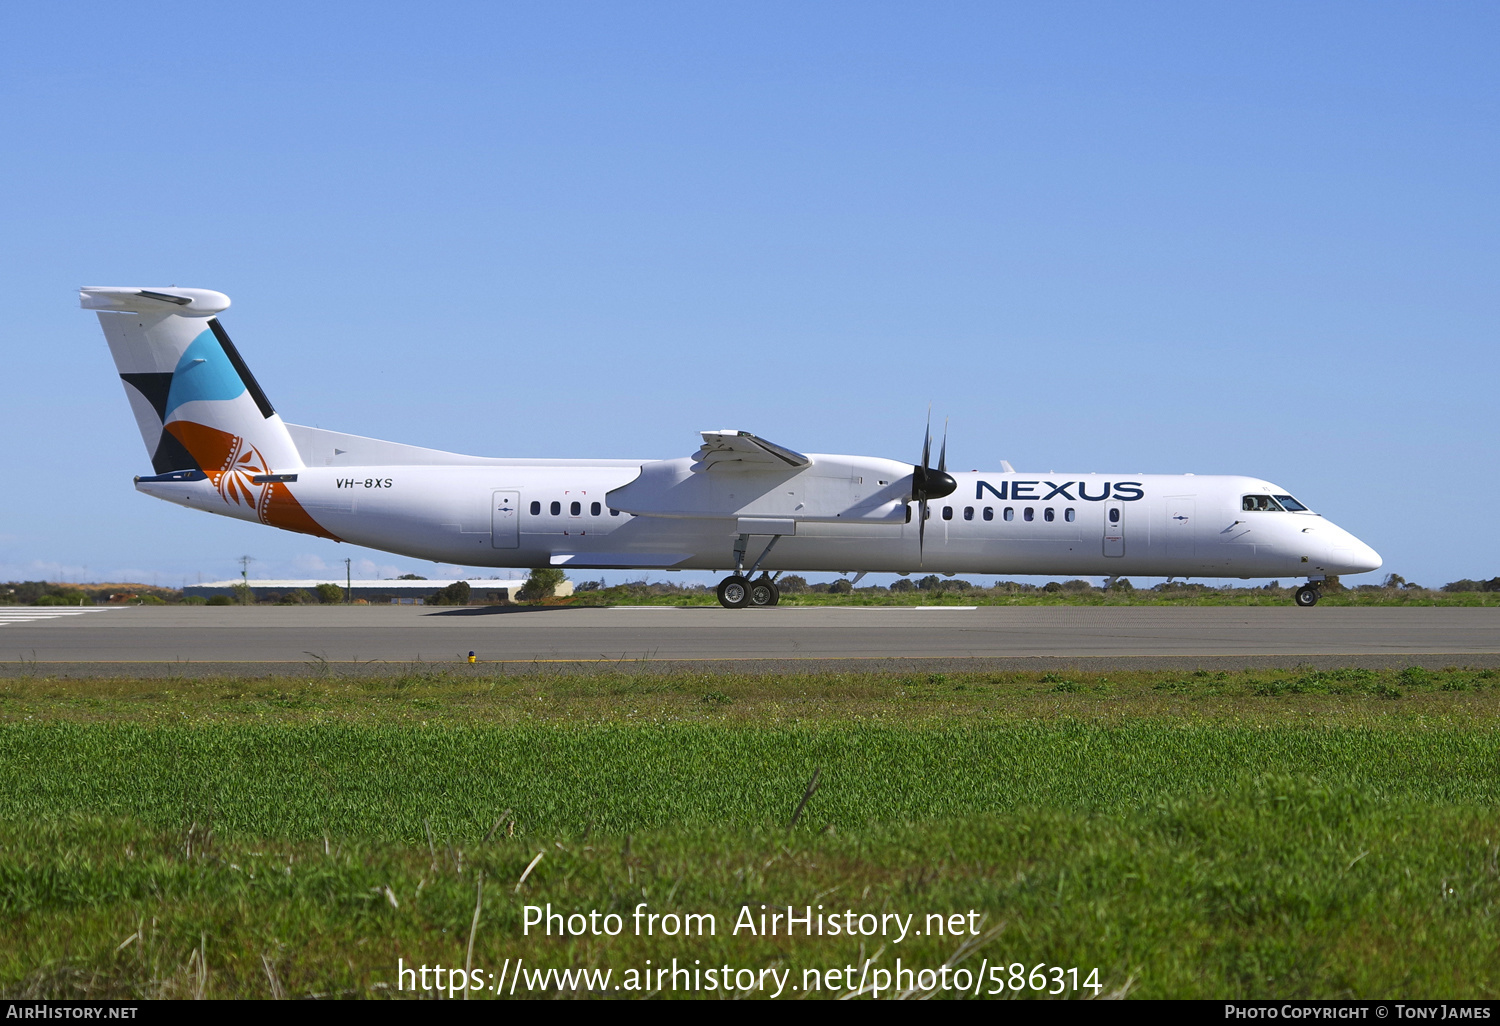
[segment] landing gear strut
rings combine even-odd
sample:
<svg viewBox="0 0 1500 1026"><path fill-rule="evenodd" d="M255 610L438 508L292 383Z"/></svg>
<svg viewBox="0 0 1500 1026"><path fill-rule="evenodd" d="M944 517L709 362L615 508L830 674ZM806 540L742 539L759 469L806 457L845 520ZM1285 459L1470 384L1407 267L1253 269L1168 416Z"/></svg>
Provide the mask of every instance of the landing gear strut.
<svg viewBox="0 0 1500 1026"><path fill-rule="evenodd" d="M1316 584L1310 583L1298 589L1294 598L1296 605L1303 607L1311 607L1317 604L1320 597L1320 589Z"/></svg>

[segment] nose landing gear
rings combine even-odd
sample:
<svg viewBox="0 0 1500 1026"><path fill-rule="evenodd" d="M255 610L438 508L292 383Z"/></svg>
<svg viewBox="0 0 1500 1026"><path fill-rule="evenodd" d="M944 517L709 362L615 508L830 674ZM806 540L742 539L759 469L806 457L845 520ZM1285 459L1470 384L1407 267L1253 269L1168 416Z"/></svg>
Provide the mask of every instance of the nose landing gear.
<svg viewBox="0 0 1500 1026"><path fill-rule="evenodd" d="M1320 588L1315 583L1310 583L1298 589L1294 598L1296 605L1303 607L1310 607L1316 605L1320 597Z"/></svg>

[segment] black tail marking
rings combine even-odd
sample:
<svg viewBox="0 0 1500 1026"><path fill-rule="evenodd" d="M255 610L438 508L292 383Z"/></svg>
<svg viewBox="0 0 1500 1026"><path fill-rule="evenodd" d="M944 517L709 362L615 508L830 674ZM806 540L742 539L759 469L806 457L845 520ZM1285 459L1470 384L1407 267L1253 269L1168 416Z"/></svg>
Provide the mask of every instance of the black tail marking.
<svg viewBox="0 0 1500 1026"><path fill-rule="evenodd" d="M265 419L274 416L275 411L220 323L217 318L211 318L207 323Z"/></svg>

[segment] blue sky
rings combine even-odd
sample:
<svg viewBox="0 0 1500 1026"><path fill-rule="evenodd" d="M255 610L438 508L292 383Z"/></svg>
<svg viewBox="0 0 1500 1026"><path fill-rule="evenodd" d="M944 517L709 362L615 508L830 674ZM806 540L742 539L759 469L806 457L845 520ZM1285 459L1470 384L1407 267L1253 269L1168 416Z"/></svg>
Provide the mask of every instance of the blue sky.
<svg viewBox="0 0 1500 1026"><path fill-rule="evenodd" d="M1274 480L1381 551L1389 570L1425 584L1500 574L1494 406L1500 259L1500 7L1479 3L881 3L365 4L10 5L0 17L0 233L6 283L0 578L190 580L229 577L247 552L261 575L314 574L352 554L366 573L442 572L433 565L197 514L136 494L129 479L149 466L94 318L76 308L79 284L177 284L219 289L235 299L224 323L279 410L288 420L487 455L665 457L690 454L700 428L742 427L797 449L916 459L927 405L951 420L950 461L959 467L1255 474Z"/></svg>

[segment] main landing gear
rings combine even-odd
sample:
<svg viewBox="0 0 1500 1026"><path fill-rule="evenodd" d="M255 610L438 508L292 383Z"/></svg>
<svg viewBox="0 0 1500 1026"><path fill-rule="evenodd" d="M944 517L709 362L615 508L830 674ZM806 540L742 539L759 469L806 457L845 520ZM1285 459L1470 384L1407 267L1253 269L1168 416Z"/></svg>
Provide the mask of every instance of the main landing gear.
<svg viewBox="0 0 1500 1026"><path fill-rule="evenodd" d="M717 593L718 600L723 607L733 609L751 607L771 607L779 604L780 592L771 576L764 574L754 581L736 573L718 584Z"/></svg>
<svg viewBox="0 0 1500 1026"><path fill-rule="evenodd" d="M720 582L717 589L718 602L726 608L769 607L778 605L780 593L770 572L763 572L759 578L754 578L755 572L780 539L781 535L774 535L746 574L742 572L750 536L743 533L736 538L734 550L736 573Z"/></svg>

